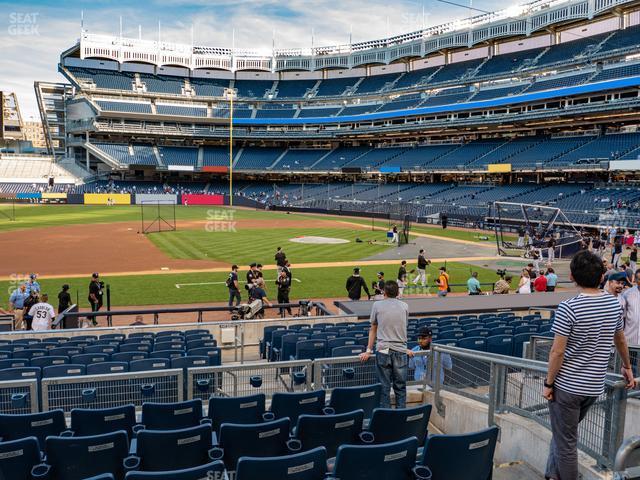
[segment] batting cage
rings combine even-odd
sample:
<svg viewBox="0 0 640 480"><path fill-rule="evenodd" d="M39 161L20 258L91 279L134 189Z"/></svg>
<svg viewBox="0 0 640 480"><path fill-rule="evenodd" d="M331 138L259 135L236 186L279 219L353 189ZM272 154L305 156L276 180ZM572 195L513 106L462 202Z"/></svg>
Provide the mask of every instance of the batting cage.
<svg viewBox="0 0 640 480"><path fill-rule="evenodd" d="M15 199L11 198L0 198L0 221L15 221L16 217Z"/></svg>
<svg viewBox="0 0 640 480"><path fill-rule="evenodd" d="M538 205L503 202L495 202L492 207L492 211L487 220L494 226L498 251L499 255L530 258L534 256L534 251L547 251L549 245L553 245L555 258L570 258L580 250L583 239L581 233L567 217L560 208Z"/></svg>
<svg viewBox="0 0 640 480"><path fill-rule="evenodd" d="M141 233L155 233L167 231L176 231L176 206L175 202L154 200L155 201L145 201L140 204L141 210Z"/></svg>

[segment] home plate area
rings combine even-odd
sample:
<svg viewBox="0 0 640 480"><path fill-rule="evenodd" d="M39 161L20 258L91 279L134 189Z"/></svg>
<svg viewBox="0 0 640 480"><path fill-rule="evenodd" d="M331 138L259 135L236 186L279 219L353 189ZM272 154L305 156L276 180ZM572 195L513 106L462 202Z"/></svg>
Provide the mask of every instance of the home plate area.
<svg viewBox="0 0 640 480"><path fill-rule="evenodd" d="M291 242L307 244L340 244L349 243L349 240L337 238L316 236L300 236L288 240Z"/></svg>

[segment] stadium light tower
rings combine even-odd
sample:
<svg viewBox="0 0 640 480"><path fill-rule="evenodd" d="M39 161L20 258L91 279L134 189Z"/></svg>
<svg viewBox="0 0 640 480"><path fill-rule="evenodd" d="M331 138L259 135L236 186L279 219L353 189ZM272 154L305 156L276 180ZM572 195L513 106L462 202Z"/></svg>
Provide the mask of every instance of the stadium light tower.
<svg viewBox="0 0 640 480"><path fill-rule="evenodd" d="M233 206L233 102L236 95L236 90L232 88L225 88L224 93L224 98L230 102L229 123L229 206Z"/></svg>

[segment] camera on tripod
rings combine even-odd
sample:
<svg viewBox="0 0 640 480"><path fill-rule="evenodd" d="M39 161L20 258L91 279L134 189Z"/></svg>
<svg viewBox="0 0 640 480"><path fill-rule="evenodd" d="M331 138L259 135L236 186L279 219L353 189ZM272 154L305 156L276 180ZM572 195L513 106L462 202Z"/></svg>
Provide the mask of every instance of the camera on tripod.
<svg viewBox="0 0 640 480"><path fill-rule="evenodd" d="M507 272L506 273L506 269L497 269L496 272L496 274L502 278L504 278Z"/></svg>

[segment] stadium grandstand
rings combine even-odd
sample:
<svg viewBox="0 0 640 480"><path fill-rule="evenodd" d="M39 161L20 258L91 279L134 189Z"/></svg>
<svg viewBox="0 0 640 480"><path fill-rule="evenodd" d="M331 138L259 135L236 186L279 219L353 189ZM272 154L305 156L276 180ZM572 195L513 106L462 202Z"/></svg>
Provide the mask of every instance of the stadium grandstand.
<svg viewBox="0 0 640 480"><path fill-rule="evenodd" d="M61 82L34 82L47 151L33 151L25 143L16 96L0 93L0 308L0 480L492 480L640 480L639 340L625 338L624 314L608 284L640 281L636 272L640 225L640 0L538 0L374 41L303 48L239 49L100 34L84 28L57 60ZM589 392L571 417L559 413L562 372L558 360L582 352L577 388L587 388L591 365L601 365L603 392ZM571 324L567 310L583 298L609 301L600 310L575 307L591 324ZM574 477L559 478L552 462L575 465ZM587 282L574 272L572 258L584 259ZM572 339L559 356L559 337ZM575 426L573 439L557 434ZM56 314L53 289L61 289ZM384 335L401 337L380 346ZM574 343L577 332L590 338Z"/></svg>

